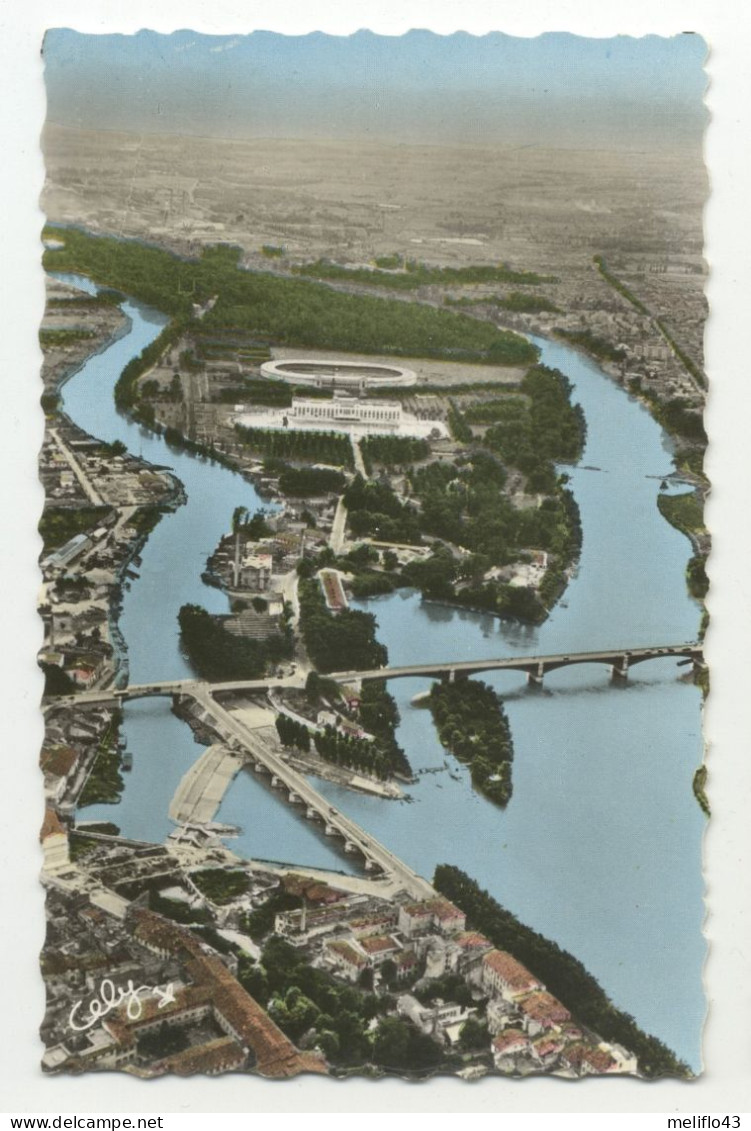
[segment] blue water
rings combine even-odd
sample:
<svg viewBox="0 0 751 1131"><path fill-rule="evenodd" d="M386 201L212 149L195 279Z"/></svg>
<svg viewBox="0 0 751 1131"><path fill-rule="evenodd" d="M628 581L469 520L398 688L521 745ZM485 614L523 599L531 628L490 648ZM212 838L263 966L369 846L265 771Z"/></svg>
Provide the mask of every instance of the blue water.
<svg viewBox="0 0 751 1131"><path fill-rule="evenodd" d="M505 696L515 742L514 796L503 812L473 792L466 770L443 753L427 712L410 706L412 696L430 685L422 680L392 682L402 716L400 739L415 770L435 768L410 787L411 803L394 803L317 783L325 795L428 878L442 861L462 867L519 917L575 954L601 982L614 1001L698 1070L704 1009L700 972L704 958L701 847L704 820L691 791L692 776L701 759L700 695L673 660L660 660L634 667L626 687L613 687L605 667L570 668L549 674L542 691L529 691L517 673L483 676ZM642 406L603 375L596 365L569 348L537 339L544 361L569 375L588 422L588 440L581 466L569 470L585 533L580 568L552 616L538 629L426 603L409 591L363 603L376 617L393 663L682 642L697 638L700 608L686 595L684 574L691 546L657 512L658 479L671 469L671 453L663 434ZM159 333L163 317L129 300L122 307L133 323L129 333L86 364L64 389L64 409L81 427L104 440L120 439L144 459L172 467L187 491L188 503L161 521L143 551L140 578L125 595L120 626L127 642L132 682L190 674L179 648L176 613L187 600L224 612L226 599L199 580L207 556L227 529L235 506L258 507L257 494L238 474L178 451L115 412L111 392L124 364ZM171 827L165 811L179 779L201 749L165 703L129 704L124 729L135 760L120 805L88 807L82 817L114 819L126 834L161 842ZM251 774L243 771L224 799L217 818L243 827L242 836L228 843L243 855L351 870L352 862Z"/></svg>

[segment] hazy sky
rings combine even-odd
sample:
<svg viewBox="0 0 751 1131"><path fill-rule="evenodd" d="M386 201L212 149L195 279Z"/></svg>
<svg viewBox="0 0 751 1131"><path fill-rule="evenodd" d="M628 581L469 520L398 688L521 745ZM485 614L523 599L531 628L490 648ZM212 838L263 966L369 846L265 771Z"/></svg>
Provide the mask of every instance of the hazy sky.
<svg viewBox="0 0 751 1131"><path fill-rule="evenodd" d="M699 36L587 39L557 32L526 40L495 33L479 38L461 32L445 37L417 29L400 38L378 36L366 31L342 38L316 33L298 38L263 31L244 36L206 36L183 30L168 36L142 30L136 36L84 35L65 29L49 30L43 45L50 121L89 128L247 137L364 137L433 144L448 142L642 147L699 139L706 119L703 107L705 43Z"/></svg>

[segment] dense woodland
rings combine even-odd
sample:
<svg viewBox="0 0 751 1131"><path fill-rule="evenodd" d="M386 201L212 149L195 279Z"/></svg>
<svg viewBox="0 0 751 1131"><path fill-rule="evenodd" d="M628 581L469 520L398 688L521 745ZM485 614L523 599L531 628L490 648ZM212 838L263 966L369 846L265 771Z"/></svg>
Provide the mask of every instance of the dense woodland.
<svg viewBox="0 0 751 1131"><path fill-rule="evenodd" d="M432 267L412 259L403 260L400 256L390 261L400 270L385 270L377 265L375 269L364 267L348 267L323 259L292 268L295 274L324 280L351 282L397 290L415 290L420 287L432 285L469 285L495 283L504 283L534 285L556 281L553 276L542 276L532 272L516 271L504 265L472 265L465 267Z"/></svg>
<svg viewBox="0 0 751 1131"><path fill-rule="evenodd" d="M387 482L376 480L364 480L358 473L344 492L344 502L348 512L347 520L350 533L355 538L367 536L377 541L399 543L418 544L422 542L419 517L415 508L403 502Z"/></svg>
<svg viewBox="0 0 751 1131"><path fill-rule="evenodd" d="M690 1077L690 1070L661 1041L644 1033L631 1016L615 1007L597 981L576 958L517 919L460 869L449 865L440 865L436 870L433 883L437 889L466 913L469 926L484 933L496 947L508 951L540 979L551 993L567 1007L579 1022L591 1028L603 1039L621 1044L637 1056L640 1071L649 1077L669 1076Z"/></svg>
<svg viewBox="0 0 751 1131"><path fill-rule="evenodd" d="M262 678L266 673L268 665L290 657L292 653L292 644L288 634L277 633L263 640L253 640L232 634L223 626L220 620L199 605L187 604L182 606L178 615L182 647L189 662L200 677L213 681Z"/></svg>
<svg viewBox="0 0 751 1131"><path fill-rule="evenodd" d="M564 583L565 570L577 556L582 539L577 505L562 481L555 479L555 494L543 499L539 507L515 508L504 492L507 471L496 455L478 448L453 463L436 461L410 472L411 498L404 501L387 484L355 477L345 493L349 528L353 536L418 545L432 539L431 554L406 564L399 573L368 573L353 563L342 562L343 568L355 565L356 578L352 591L361 596L390 591L401 583L418 588L427 598L456 602L535 622L541 621ZM523 556L525 549L543 550L554 556L539 597L527 588L483 578L492 567L508 565ZM469 554L459 558L446 543L468 550Z"/></svg>
<svg viewBox="0 0 751 1131"><path fill-rule="evenodd" d="M427 459L430 454L430 445L427 440L408 436L390 435L370 435L363 438L360 445L364 461L370 475L374 464L390 467L407 465Z"/></svg>
<svg viewBox="0 0 751 1131"><path fill-rule="evenodd" d="M337 467L351 468L354 462L351 444L348 436L330 431L307 431L288 429L276 429L251 428L236 424L235 430L242 444L259 455L276 459L323 463Z"/></svg>
<svg viewBox="0 0 751 1131"><path fill-rule="evenodd" d="M346 609L334 615L328 610L317 579L301 579L299 587L300 607L300 628L307 652L318 671L324 673L335 671L368 670L385 666L388 659L387 648L376 640L376 620L374 615L357 610Z"/></svg>
<svg viewBox="0 0 751 1131"><path fill-rule="evenodd" d="M484 444L498 453L506 464L517 468L525 474L529 491L549 492L555 489L556 475L554 463L574 463L582 454L586 432L584 415L580 405L571 403L572 385L568 378L559 371L538 364L528 371L520 385L521 391L530 401L524 408L520 398L508 398L505 418L497 421L484 435Z"/></svg>
<svg viewBox="0 0 751 1131"><path fill-rule="evenodd" d="M429 704L441 743L451 754L469 765L473 784L487 798L504 807L510 799L512 791L511 766L513 755L513 743L509 722L501 699L491 687L480 681L472 679L457 679L454 683L447 682L435 683L431 689Z"/></svg>
<svg viewBox="0 0 751 1131"><path fill-rule="evenodd" d="M308 468L300 469L286 465L281 472L279 479L279 488L283 495L294 497L314 497L334 493L338 494L342 489L345 483L345 477L341 472L328 468Z"/></svg>
<svg viewBox="0 0 751 1131"><path fill-rule="evenodd" d="M183 259L162 249L134 241L87 235L79 230L47 228L46 234L62 241L65 247L46 250L43 262L47 270L84 272L99 283L112 285L172 316L174 321L186 324L192 318L192 306L218 295L218 301L202 320L204 331L234 330L250 334L260 342L367 353L446 358L498 365L525 365L534 361L537 351L522 336L498 329L488 322L427 305L358 294L345 294L311 280L240 269L240 249L222 245L204 248L198 260ZM495 268L469 268L474 272L495 272Z"/></svg>
<svg viewBox="0 0 751 1131"><path fill-rule="evenodd" d="M615 346L608 340L587 330L580 330L576 331L560 328L556 328L554 333L598 359L615 363L619 363L626 360L626 353L622 348Z"/></svg>
<svg viewBox="0 0 751 1131"><path fill-rule="evenodd" d="M404 758L394 761L380 743L341 734L330 726L326 726L323 731L315 734L313 740L317 752L325 761L354 770L372 775L380 779L385 779L395 772L405 772Z"/></svg>

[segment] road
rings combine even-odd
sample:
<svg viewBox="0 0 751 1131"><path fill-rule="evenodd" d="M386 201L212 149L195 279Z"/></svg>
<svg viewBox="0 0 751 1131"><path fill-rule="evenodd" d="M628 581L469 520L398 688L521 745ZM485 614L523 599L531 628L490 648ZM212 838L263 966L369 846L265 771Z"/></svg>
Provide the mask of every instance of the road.
<svg viewBox="0 0 751 1131"><path fill-rule="evenodd" d="M410 678L450 678L496 670L524 671L532 680L541 680L545 673L563 667L593 663L609 665L624 677L632 665L649 660L671 657L689 659L696 666L704 665L702 644L691 643L592 652L453 661L327 673L327 678L343 684L357 683L364 680ZM191 695L197 698L197 689L208 689L212 692L266 691L275 688L304 688L307 673L299 671L291 675L266 679L212 682L189 680L157 682L118 689L82 692L76 695L57 697L44 706L71 704L82 705L114 702L153 695Z"/></svg>
<svg viewBox="0 0 751 1131"><path fill-rule="evenodd" d="M343 684L366 680L381 679L413 678L424 676L437 678L476 673L494 670L524 671L534 679L541 679L545 672L564 667L592 663L605 664L611 666L624 676L630 666L647 660L673 656L687 658L698 664L703 662L702 646L695 643L642 648L524 657L510 657L464 661L451 661L419 665L410 665L360 671L330 672L326 677Z"/></svg>
<svg viewBox="0 0 751 1131"><path fill-rule="evenodd" d="M82 489L91 503L95 506L104 506L104 501L93 485L76 458L54 428L48 428L48 434L55 442L61 454L68 464Z"/></svg>
<svg viewBox="0 0 751 1131"><path fill-rule="evenodd" d="M206 725L212 725L225 741L235 741L243 751L248 752L254 761L263 765L271 774L287 788L291 800L298 800L321 819L327 827L337 831L344 839L346 848L359 850L371 864L375 865L395 882L398 888L407 891L414 899L431 898L435 893L431 885L357 824L332 806L308 781L304 776L296 771L262 740L258 733L243 723L242 719L216 702L208 686L203 684L192 690L192 696L207 713Z"/></svg>
<svg viewBox="0 0 751 1131"><path fill-rule="evenodd" d="M353 453L355 468L357 472L361 475L363 479L367 479L368 475L362 455L359 438L354 433L350 433L350 440Z"/></svg>
<svg viewBox="0 0 751 1131"><path fill-rule="evenodd" d="M342 551L346 526L347 510L342 495L338 500L337 506L332 526L329 542L331 548L338 556Z"/></svg>

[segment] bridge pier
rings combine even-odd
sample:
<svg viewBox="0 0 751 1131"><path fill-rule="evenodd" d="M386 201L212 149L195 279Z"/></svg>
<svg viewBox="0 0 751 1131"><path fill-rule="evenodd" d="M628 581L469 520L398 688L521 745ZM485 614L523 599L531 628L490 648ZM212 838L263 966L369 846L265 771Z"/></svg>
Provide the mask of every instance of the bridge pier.
<svg viewBox="0 0 751 1131"><path fill-rule="evenodd" d="M301 803L301 799L299 795L292 790L289 790L288 799L291 804Z"/></svg>
<svg viewBox="0 0 751 1131"><path fill-rule="evenodd" d="M445 674L442 678L450 683L461 681L466 681L469 677L469 673L462 671L458 671L455 669L449 669L447 676Z"/></svg>
<svg viewBox="0 0 751 1131"><path fill-rule="evenodd" d="M541 687L543 683L543 679L545 672L545 667L544 663L538 663L535 668L531 668L527 670L527 684L531 687Z"/></svg>
<svg viewBox="0 0 751 1131"><path fill-rule="evenodd" d="M620 682L628 680L629 660L628 656L622 656L617 662L612 665L611 672L611 679L615 682Z"/></svg>
<svg viewBox="0 0 751 1131"><path fill-rule="evenodd" d="M358 851L358 847L355 843L351 841L345 840L344 849L346 853L354 853Z"/></svg>
<svg viewBox="0 0 751 1131"><path fill-rule="evenodd" d="M327 823L324 830L326 836L334 836L338 835L338 830L331 824Z"/></svg>
<svg viewBox="0 0 751 1131"><path fill-rule="evenodd" d="M307 819L313 820L317 818L318 814L316 810L309 805L306 809L306 815Z"/></svg>

